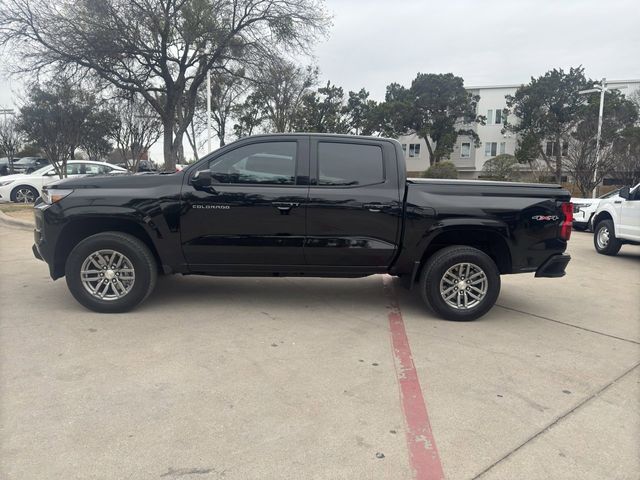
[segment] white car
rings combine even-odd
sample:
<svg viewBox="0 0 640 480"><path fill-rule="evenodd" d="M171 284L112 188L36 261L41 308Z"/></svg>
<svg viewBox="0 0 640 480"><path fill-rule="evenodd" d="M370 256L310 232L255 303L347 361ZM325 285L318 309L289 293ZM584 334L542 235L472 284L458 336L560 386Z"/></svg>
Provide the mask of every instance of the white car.
<svg viewBox="0 0 640 480"><path fill-rule="evenodd" d="M17 174L0 177L0 200L24 203L33 203L41 194L43 186L59 180L59 177L52 164L28 174ZM67 162L67 177L71 178L78 176L117 173L127 173L127 170L117 166L102 162L98 162L81 160L71 160Z"/></svg>
<svg viewBox="0 0 640 480"><path fill-rule="evenodd" d="M573 227L577 230L588 230L593 228L592 220L597 209L601 201L608 198L618 197L619 188L597 198L572 198L571 201L573 205Z"/></svg>
<svg viewBox="0 0 640 480"><path fill-rule="evenodd" d="M594 245L597 252L606 255L616 255L623 244L629 244L640 245L640 183L633 188L625 187L619 190L618 195L601 201L593 219L594 229Z"/></svg>

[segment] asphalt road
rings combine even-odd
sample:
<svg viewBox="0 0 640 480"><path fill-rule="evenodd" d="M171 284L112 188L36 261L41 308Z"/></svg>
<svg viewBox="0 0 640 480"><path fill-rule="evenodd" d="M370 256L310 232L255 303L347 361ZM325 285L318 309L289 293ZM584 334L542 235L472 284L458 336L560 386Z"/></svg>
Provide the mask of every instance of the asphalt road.
<svg viewBox="0 0 640 480"><path fill-rule="evenodd" d="M390 310L381 275L359 280L162 277L154 294L134 313L102 316L85 310L72 299L63 280L51 282L45 265L30 255L32 232L0 226L0 479L44 479L241 479L412 479L417 477L405 434L412 421L400 393L406 376L391 348ZM618 257L596 255L589 234L574 232L569 251L574 256L564 279L534 279L532 275L504 277L499 304L484 318L468 324L434 319L416 296L394 285L426 410L444 474L450 479L638 479L640 418L640 247L625 246Z"/></svg>

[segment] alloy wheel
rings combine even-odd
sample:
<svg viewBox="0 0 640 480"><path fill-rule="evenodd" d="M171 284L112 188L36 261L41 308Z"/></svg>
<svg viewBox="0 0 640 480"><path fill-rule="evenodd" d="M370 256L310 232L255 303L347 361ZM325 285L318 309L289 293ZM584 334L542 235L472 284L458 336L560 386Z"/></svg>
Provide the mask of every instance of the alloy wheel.
<svg viewBox="0 0 640 480"><path fill-rule="evenodd" d="M440 283L440 294L445 302L451 307L460 310L465 310L470 309L478 305L486 297L488 289L488 278L484 271L478 266L472 263L465 262L456 264L449 268L442 277Z"/></svg>
<svg viewBox="0 0 640 480"><path fill-rule="evenodd" d="M92 296L101 300L117 300L127 295L131 290L135 282L135 270L131 261L123 254L114 250L105 249L94 252L85 259L81 267L80 278L84 287Z"/></svg>

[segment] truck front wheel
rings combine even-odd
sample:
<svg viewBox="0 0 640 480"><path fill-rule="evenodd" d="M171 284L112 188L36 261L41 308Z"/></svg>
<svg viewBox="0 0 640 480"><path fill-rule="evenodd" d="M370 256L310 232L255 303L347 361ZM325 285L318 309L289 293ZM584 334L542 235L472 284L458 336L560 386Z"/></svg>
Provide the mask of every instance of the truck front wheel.
<svg viewBox="0 0 640 480"><path fill-rule="evenodd" d="M469 321L477 319L489 311L495 303L499 295L501 283L498 269L494 261L483 252L475 248L467 246L451 246L438 251L429 258L421 272L420 281L420 289L423 300L436 314L448 320L461 321Z"/></svg>
<svg viewBox="0 0 640 480"><path fill-rule="evenodd" d="M606 255L617 255L622 245L620 241L616 238L614 225L612 220L607 219L600 221L594 230L594 245L597 252Z"/></svg>
<svg viewBox="0 0 640 480"><path fill-rule="evenodd" d="M91 236L78 243L68 256L65 267L65 274L68 287L75 299L84 306L94 311L102 313L116 313L129 311L143 301L153 290L157 277L157 266L153 255L145 244L134 236L119 232L106 232Z"/></svg>

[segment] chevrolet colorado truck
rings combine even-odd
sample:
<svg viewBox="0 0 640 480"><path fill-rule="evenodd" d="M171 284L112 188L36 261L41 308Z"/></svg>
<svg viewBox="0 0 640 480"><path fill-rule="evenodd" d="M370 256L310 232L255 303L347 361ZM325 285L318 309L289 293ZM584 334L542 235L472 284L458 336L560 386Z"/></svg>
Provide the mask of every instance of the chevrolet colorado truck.
<svg viewBox="0 0 640 480"><path fill-rule="evenodd" d="M260 276L359 277L385 273L403 278L401 283L417 288L427 306L440 316L452 320L474 320L489 311L499 296L501 274L534 272L537 277L562 277L570 257L564 253L571 233L572 211L569 193L555 185L452 180L407 179L403 150L397 141L383 138L318 134L275 134L248 137L223 147L180 172L170 174L94 176L62 180L47 186L34 208L36 221L34 255L47 262L53 280L64 276L71 293L83 306L98 312L127 312L151 294L159 274L177 274Z"/></svg>

